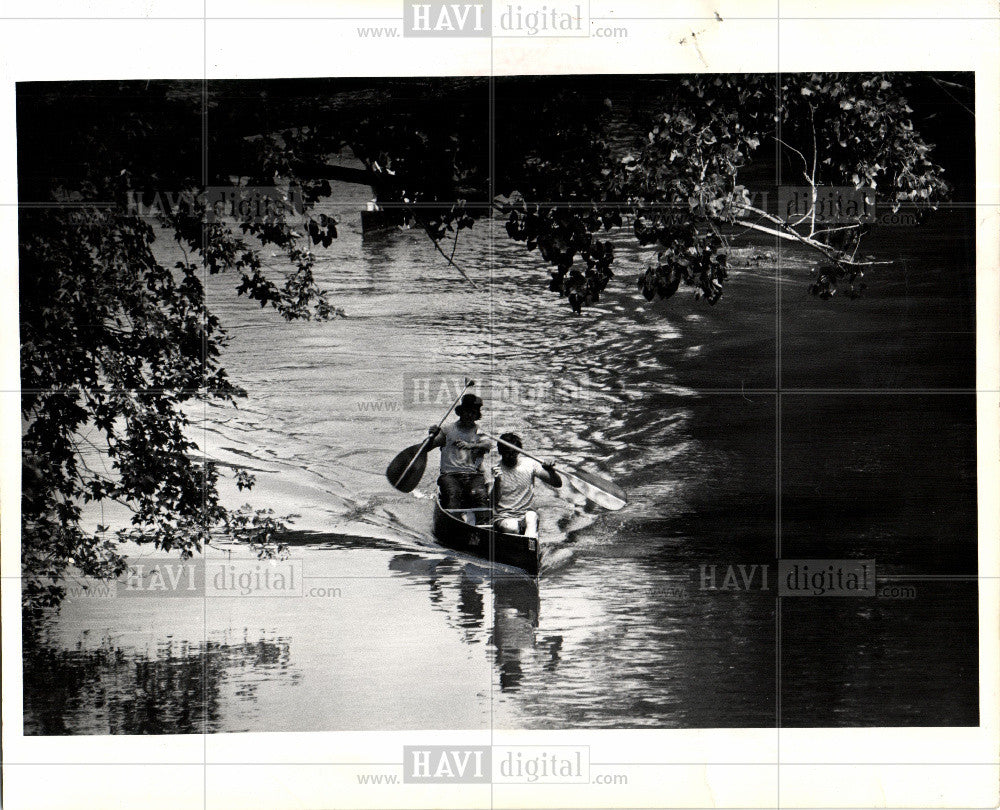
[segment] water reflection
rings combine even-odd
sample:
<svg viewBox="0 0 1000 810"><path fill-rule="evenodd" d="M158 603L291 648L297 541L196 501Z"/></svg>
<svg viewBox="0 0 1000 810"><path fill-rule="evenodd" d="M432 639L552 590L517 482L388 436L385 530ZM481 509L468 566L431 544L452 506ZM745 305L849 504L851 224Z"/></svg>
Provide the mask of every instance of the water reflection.
<svg viewBox="0 0 1000 810"><path fill-rule="evenodd" d="M538 579L521 574L464 563L452 557L435 559L416 554L397 554L388 564L391 571L412 576L413 580L426 586L431 604L447 616L449 625L457 630L468 644L477 645L485 639L491 648L501 691L514 693L518 690L525 675L523 660L540 652L544 659L543 670L552 674L558 666L563 640L562 635L537 636L541 602ZM458 592L453 603L444 596L452 592Z"/></svg>
<svg viewBox="0 0 1000 810"><path fill-rule="evenodd" d="M110 633L97 640L84 630L73 647L61 646L44 627L26 627L24 637L24 731L25 735L108 734L197 734L217 731L228 700L255 702L258 683L276 676L284 678L292 686L300 675L289 663L289 640L267 634L235 640L194 642L167 638L149 650L119 645ZM237 685L231 696L227 693L229 684Z"/></svg>
<svg viewBox="0 0 1000 810"><path fill-rule="evenodd" d="M536 580L525 577L500 577L493 580L494 605L492 643L495 649L495 660L499 675L500 691L512 692L517 690L523 678L522 657L535 649L540 605L539 588Z"/></svg>

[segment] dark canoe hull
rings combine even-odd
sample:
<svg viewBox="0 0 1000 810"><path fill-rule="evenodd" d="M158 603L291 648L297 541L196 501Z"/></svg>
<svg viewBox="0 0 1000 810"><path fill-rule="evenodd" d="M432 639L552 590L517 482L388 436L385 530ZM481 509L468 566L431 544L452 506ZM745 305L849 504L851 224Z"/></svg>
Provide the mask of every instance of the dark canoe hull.
<svg viewBox="0 0 1000 810"><path fill-rule="evenodd" d="M404 223L402 212L394 211L378 210L374 211L361 211L362 234L363 240L366 240L399 230Z"/></svg>
<svg viewBox="0 0 1000 810"><path fill-rule="evenodd" d="M519 568L533 576L538 574L540 563L540 552L538 539L495 531L490 525L472 526L446 512L435 499L433 528L435 537L442 546L493 562Z"/></svg>

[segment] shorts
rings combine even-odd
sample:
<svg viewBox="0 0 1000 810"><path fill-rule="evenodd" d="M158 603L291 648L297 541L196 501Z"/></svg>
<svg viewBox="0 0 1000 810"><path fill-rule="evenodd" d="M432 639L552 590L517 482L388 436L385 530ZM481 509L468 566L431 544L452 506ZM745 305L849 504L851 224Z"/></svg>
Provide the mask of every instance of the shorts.
<svg viewBox="0 0 1000 810"><path fill-rule="evenodd" d="M487 491L485 481L481 473L442 473L437 480L440 489L442 506L446 509L467 508L483 508L487 506Z"/></svg>

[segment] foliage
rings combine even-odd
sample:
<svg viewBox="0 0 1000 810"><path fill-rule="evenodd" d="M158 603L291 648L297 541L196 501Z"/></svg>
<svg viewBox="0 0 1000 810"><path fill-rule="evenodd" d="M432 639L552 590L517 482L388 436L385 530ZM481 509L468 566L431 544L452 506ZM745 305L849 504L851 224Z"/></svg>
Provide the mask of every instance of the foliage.
<svg viewBox="0 0 1000 810"><path fill-rule="evenodd" d="M217 358L225 337L217 319L207 310L197 265L180 261L173 270L160 265L151 255L152 227L140 220L97 209L23 211L20 219L22 412L26 425L23 437L22 557L26 576L25 597L30 604L52 604L62 595L55 582L68 562L91 576L116 576L124 570L124 561L106 535L85 535L79 526L82 504L109 499L128 504L136 531L156 533L160 547L188 553L199 546L222 513L215 490L216 472L195 457L196 445L187 436L189 420L183 406L196 400L232 401L243 392L229 381ZM106 457L114 470L101 468Z"/></svg>
<svg viewBox="0 0 1000 810"><path fill-rule="evenodd" d="M626 200L636 209L635 235L641 243L659 245L658 261L639 278L639 288L648 299L671 297L683 282L712 304L720 299L726 277L726 255L735 226L759 230L800 243L816 251L825 260L809 289L815 294L829 298L844 279L856 294L865 268L878 262L856 257L868 224L861 216L846 218L833 227L817 229L817 197L821 188L840 186L861 190L887 189L894 211L905 201L931 207L948 193L941 169L928 158L933 147L922 139L908 116L913 112L904 95L906 79L888 74L792 74L781 76L775 94L773 78L756 76L703 76L681 80L681 90L670 109L658 115L639 156L623 161ZM812 194L810 210L794 222L753 205L749 190L737 180L765 140L777 144L783 161L801 162L801 175Z"/></svg>
<svg viewBox="0 0 1000 810"><path fill-rule="evenodd" d="M564 90L542 94L527 107L542 125L533 127L532 137L525 138L525 120L514 112L516 106L525 106L522 98L499 99L496 170L500 193L494 200L497 210L508 218L504 226L509 237L525 244L529 252L537 249L542 260L553 267L548 289L567 298L574 312L579 313L585 304L597 302L613 275L611 267L615 255L610 241L598 239L598 233L623 225L622 215L611 180L611 149L607 132L612 110L612 101L601 97L584 97Z"/></svg>
<svg viewBox="0 0 1000 810"><path fill-rule="evenodd" d="M658 115L638 157L627 156L622 164L624 192L637 213L633 232L641 245L658 245L657 264L648 268L639 280L639 289L647 299L671 297L682 283L691 286L712 305L720 299L727 274L725 253L721 251L726 242L720 229L733 222L750 199L746 189L737 183L739 171L747 164L760 143L767 118L763 111L769 97L766 77L699 77L682 80L680 93L673 108Z"/></svg>
<svg viewBox="0 0 1000 810"><path fill-rule="evenodd" d="M273 509L253 509L249 503L236 510L230 511L225 517L224 521L228 536L232 537L235 541L244 543L256 550L259 558L284 558L287 554L287 545L279 539L287 531L291 522L290 516L276 518Z"/></svg>
<svg viewBox="0 0 1000 810"><path fill-rule="evenodd" d="M238 293L275 309L287 319L332 317L337 312L312 279L313 256L280 205L261 216L227 222L211 214L205 186L231 186L234 168L244 184L275 184L275 171L293 169L302 151L301 138L247 140L243 165L218 165L218 174L204 174L190 97L176 96L169 85L156 85L136 95L132 86L122 85L121 118L108 120L105 106L94 105L88 93L20 95L18 112L23 131L32 133L19 150L21 201L55 203L49 207L22 206L19 210L21 368L23 433L22 528L23 598L31 609L57 604L63 596L62 575L70 564L92 577L115 577L127 568L118 544L125 540L149 542L189 557L228 516L217 495L218 470L200 456L191 435L188 407L197 402L233 403L245 393L230 381L218 360L227 335L205 301L204 274L236 272ZM79 524L84 504L112 500L129 509L132 524L109 537L105 531L87 532ZM292 268L279 283L264 271L259 249L267 244L281 248ZM164 227L186 257L169 268L159 263L152 246ZM65 141L58 119L74 120L75 138ZM305 186L304 196L314 201L323 190ZM332 222L318 222L328 236ZM166 189L172 205L161 204Z"/></svg>
<svg viewBox="0 0 1000 810"><path fill-rule="evenodd" d="M849 185L858 188L885 188L895 211L904 202L933 202L943 199L948 187L941 176L942 169L929 159L933 146L925 142L913 124L913 110L904 95L908 84L905 77L888 74L846 74L812 74L805 76L783 77L780 87L781 138L804 146L807 180L819 186Z"/></svg>

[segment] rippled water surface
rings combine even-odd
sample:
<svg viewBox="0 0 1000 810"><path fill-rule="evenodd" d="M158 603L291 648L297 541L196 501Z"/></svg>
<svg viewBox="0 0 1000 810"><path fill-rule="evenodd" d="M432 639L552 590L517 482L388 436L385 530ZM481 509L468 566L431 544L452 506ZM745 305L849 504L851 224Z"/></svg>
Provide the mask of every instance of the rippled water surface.
<svg viewBox="0 0 1000 810"><path fill-rule="evenodd" d="M865 300L820 302L808 296L805 257L783 250L780 266L736 272L721 303L713 309L682 294L649 306L634 292L634 277L648 256L623 240L610 295L579 317L549 292L537 258L480 222L454 256L480 284L474 291L414 232L361 243L357 202L342 213L342 237L321 255L316 274L348 317L327 323L289 323L232 295L232 279L210 279L212 298L232 336L226 366L249 395L236 409L196 412L199 441L214 460L256 472L254 493L225 492L233 506L247 500L296 516L292 550L309 585L333 594L308 598L73 598L31 637L25 653L25 728L28 733L156 733L393 728L715 727L790 725L976 724L976 584L947 578L976 573L975 399L973 311L971 216L941 213L930 228L884 231L876 247L904 259L875 277ZM608 514L541 492L544 564L538 581L441 551L429 535L436 457L415 494L390 489L382 473L395 452L419 439L443 407L417 407L403 395L414 377L471 376L490 397L483 424L492 431L514 430L544 454L613 478L630 492L629 508ZM875 559L880 576L911 577L915 599L783 599L779 610L772 592L703 590L705 566L774 565L779 548L783 557ZM535 389L513 396L511 380ZM226 550L213 550L208 564L226 560Z"/></svg>

